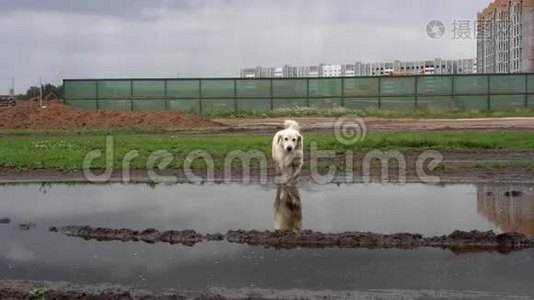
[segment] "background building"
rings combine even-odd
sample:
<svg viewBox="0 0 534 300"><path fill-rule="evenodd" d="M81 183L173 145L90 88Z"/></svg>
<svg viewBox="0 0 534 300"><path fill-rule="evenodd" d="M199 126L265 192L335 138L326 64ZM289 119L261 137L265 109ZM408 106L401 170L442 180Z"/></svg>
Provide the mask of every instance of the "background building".
<svg viewBox="0 0 534 300"><path fill-rule="evenodd" d="M534 23L534 0L496 0L487 7L477 14L477 65L479 73L509 73L530 72L534 72L534 43L533 39Z"/></svg>
<svg viewBox="0 0 534 300"><path fill-rule="evenodd" d="M534 195L531 190L532 185L510 184L501 184L481 184L477 186L477 209L478 213L486 217L491 222L498 226L501 231L506 232L518 232L530 236L534 236Z"/></svg>
<svg viewBox="0 0 534 300"><path fill-rule="evenodd" d="M357 62L353 64L344 64L340 65L332 64L320 64L316 66L303 66L295 67L287 65L283 67L261 67L241 69L240 77L245 78L262 78L283 77L287 78L298 77L337 77L344 76L348 77L355 76L377 76L400 75L415 75L419 74L423 75L442 74L469 74L477 72L477 61L474 59L466 59L446 60L439 58L433 60L417 61L402 61L371 63L367 63Z"/></svg>

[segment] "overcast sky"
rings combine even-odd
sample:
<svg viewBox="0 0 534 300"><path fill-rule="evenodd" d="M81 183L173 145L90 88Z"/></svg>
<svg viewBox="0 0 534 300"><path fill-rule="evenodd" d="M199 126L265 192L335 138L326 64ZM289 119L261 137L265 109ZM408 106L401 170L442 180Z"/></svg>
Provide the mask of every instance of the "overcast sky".
<svg viewBox="0 0 534 300"><path fill-rule="evenodd" d="M225 77L238 76L241 67L336 63L371 62L389 60L408 60L441 58L475 58L477 42L473 39L452 39L453 20L475 20L477 11L489 4L491 0L349 0L295 1L291 0L261 1L243 1L224 0L218 1L112 0L73 1L69 0L0 0L0 94L7 94L11 77L15 77L17 93L23 92L31 85L37 84L41 75L44 82L60 83L62 78L168 77ZM433 19L442 20L448 32L440 39L428 38L425 27Z"/></svg>

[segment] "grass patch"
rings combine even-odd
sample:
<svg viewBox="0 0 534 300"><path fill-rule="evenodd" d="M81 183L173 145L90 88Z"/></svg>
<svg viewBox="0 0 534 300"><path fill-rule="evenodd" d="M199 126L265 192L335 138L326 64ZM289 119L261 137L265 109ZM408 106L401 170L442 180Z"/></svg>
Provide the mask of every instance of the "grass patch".
<svg viewBox="0 0 534 300"><path fill-rule="evenodd" d="M351 145L340 144L333 135L315 134L305 135L305 149L309 149L311 143L317 144L317 150L332 150L339 154L349 150L359 154L374 149L408 151L418 151L426 149L447 150L473 149L534 150L534 133L447 133L424 132L420 133L383 133L368 135L364 141ZM114 149L113 162L115 168L121 168L123 159L128 152L137 150L137 156L131 162L131 168L145 169L149 155L159 150L168 151L173 157L172 163L166 168L181 168L187 154L195 150L205 151L214 158L215 166L220 167L223 163L225 155L232 151L241 150L246 152L252 150L259 151L269 157L271 150L271 136L174 136L153 134L147 135L113 134ZM23 169L44 169L79 170L87 153L94 150L101 150L103 156L92 161L92 168L105 168L105 135L65 135L56 136L38 135L4 136L0 137L0 168ZM206 164L201 160L194 160L192 168L203 168Z"/></svg>
<svg viewBox="0 0 534 300"><path fill-rule="evenodd" d="M24 299L27 300L46 300L46 295L47 291L46 289L38 288L33 288Z"/></svg>

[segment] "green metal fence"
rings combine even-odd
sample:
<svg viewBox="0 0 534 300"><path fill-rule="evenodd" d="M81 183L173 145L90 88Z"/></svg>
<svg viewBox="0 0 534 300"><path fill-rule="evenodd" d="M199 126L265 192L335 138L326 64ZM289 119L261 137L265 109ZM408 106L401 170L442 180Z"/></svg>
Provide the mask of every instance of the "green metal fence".
<svg viewBox="0 0 534 300"><path fill-rule="evenodd" d="M521 108L534 108L534 74L475 74L471 75L440 75L389 77L288 78L251 79L237 78L169 79L64 79L64 98L67 104L83 109L102 110L150 111L163 110L181 111L205 114L252 111L261 112L297 107L329 108L344 107L350 110L366 109L411 110L418 108L431 108L445 111L456 110L460 111L477 110L507 110Z"/></svg>

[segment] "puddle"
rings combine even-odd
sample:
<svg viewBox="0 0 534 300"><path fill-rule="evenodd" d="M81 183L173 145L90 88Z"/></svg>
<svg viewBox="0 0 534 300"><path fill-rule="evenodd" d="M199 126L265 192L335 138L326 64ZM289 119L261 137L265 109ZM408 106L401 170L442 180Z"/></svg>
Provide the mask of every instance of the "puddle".
<svg viewBox="0 0 534 300"><path fill-rule="evenodd" d="M89 241L49 232L48 227L74 224L118 228L193 229L201 233L224 232L235 229L254 230L273 230L277 186L243 185L120 185L38 185L0 185L0 218L10 218L10 223L0 224L0 279L67 281L88 284L107 282L145 288L198 288L213 287L236 288L249 287L271 289L351 290L370 289L412 289L485 291L518 295L534 295L531 279L534 275L534 250L524 250L508 254L488 253L458 255L441 249L421 248L413 250L311 249L274 250L224 242L204 242L189 248L182 245ZM302 228L323 232L368 231L386 234L400 232L420 233L426 236L447 234L455 230L473 230L516 231L534 237L534 198L529 185L455 185L433 186L416 184L402 185L325 185L301 184L299 191L302 209ZM20 230L19 224L33 224L29 230ZM512 197L511 191L521 191Z"/></svg>
<svg viewBox="0 0 534 300"><path fill-rule="evenodd" d="M0 186L0 218L10 218L11 225L24 224L35 224L40 227L71 225L86 225L116 228L125 227L135 229L156 228L161 230L174 229L193 229L200 233L223 232L236 229L253 230L273 230L274 204L277 192L276 186L249 185L192 185L186 184L149 186L144 184L76 185L55 184L50 186L30 185L12 185ZM534 195L531 191L531 186L471 185L450 185L440 186L416 184L398 185L361 184L349 185L327 185L323 186L304 184L299 189L302 207L302 228L323 232L368 231L386 234L402 232L420 233L426 236L447 234L455 230L473 230L516 231L534 238ZM511 191L521 191L521 196L504 196Z"/></svg>

